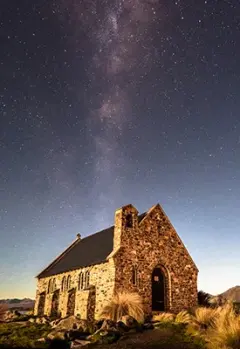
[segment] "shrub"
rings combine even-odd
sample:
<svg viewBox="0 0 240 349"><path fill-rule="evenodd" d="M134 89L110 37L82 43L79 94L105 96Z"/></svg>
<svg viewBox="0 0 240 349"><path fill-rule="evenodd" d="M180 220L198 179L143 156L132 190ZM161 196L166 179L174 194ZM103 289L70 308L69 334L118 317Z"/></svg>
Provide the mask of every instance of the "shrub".
<svg viewBox="0 0 240 349"><path fill-rule="evenodd" d="M201 290L198 293L198 302L199 306L203 306L208 307L212 304L210 303L211 295Z"/></svg>
<svg viewBox="0 0 240 349"><path fill-rule="evenodd" d="M110 302L105 306L102 312L102 317L110 319L114 321L119 321L125 315L129 315L136 319L139 322L143 322L144 318L144 315L142 301L141 297L136 293L131 293L124 292L114 295L114 296Z"/></svg>

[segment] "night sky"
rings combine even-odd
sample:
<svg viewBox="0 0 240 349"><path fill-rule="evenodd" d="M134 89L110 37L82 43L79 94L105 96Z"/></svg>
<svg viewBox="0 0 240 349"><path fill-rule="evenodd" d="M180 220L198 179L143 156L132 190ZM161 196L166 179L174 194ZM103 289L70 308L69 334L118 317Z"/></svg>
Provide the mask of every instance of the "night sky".
<svg viewBox="0 0 240 349"><path fill-rule="evenodd" d="M1 0L0 17L0 298L15 297L35 297L35 276L74 240L78 231L84 237L113 224L115 209L131 202L141 214L159 201L188 248L199 269L199 289L216 294L240 283L240 259L239 255L240 237L240 90L240 24L239 20L240 4L238 0L168 0Z"/></svg>

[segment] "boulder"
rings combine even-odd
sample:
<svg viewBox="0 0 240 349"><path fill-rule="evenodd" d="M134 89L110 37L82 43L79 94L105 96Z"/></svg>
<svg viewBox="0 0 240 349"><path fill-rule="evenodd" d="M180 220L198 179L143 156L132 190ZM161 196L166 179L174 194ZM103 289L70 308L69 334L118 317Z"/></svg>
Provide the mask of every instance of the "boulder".
<svg viewBox="0 0 240 349"><path fill-rule="evenodd" d="M55 330L51 332L47 335L47 338L51 340L58 339L65 340L67 336L66 333L66 331L64 330L59 330L57 331Z"/></svg>
<svg viewBox="0 0 240 349"><path fill-rule="evenodd" d="M101 328L101 330L116 330L116 322L115 322L111 320L107 319L103 321Z"/></svg>
<svg viewBox="0 0 240 349"><path fill-rule="evenodd" d="M139 324L137 320L131 316L130 315L126 315L121 318L121 322L123 322L129 329L138 328L139 326Z"/></svg>
<svg viewBox="0 0 240 349"><path fill-rule="evenodd" d="M62 319L57 319L52 321L48 324L53 328L55 328L57 325L61 320Z"/></svg>
<svg viewBox="0 0 240 349"><path fill-rule="evenodd" d="M92 323L87 320L80 319L74 316L70 316L57 322L53 322L53 327L57 330L63 330L63 329L67 331L73 330L77 330L82 332L85 333L92 333L96 330L95 329Z"/></svg>
<svg viewBox="0 0 240 349"><path fill-rule="evenodd" d="M27 320L31 323L35 323L36 321L36 319L35 318L31 318Z"/></svg>
<svg viewBox="0 0 240 349"><path fill-rule="evenodd" d="M86 340L76 340L72 342L71 343L71 348L78 349L76 348L80 348L87 345L91 344L91 342Z"/></svg>
<svg viewBox="0 0 240 349"><path fill-rule="evenodd" d="M129 327L125 325L125 323L121 321L118 321L116 324L116 329L122 333L127 332L129 331Z"/></svg>
<svg viewBox="0 0 240 349"><path fill-rule="evenodd" d="M103 344L110 344L115 342L121 337L121 333L119 331L115 330L107 330L99 329L93 334L87 337L87 341L88 340L94 343Z"/></svg>
<svg viewBox="0 0 240 349"><path fill-rule="evenodd" d="M84 332L77 330L70 330L68 333L68 337L70 341L80 340L84 340L91 334L88 332Z"/></svg>
<svg viewBox="0 0 240 349"><path fill-rule="evenodd" d="M46 341L46 339L44 338L40 338L36 340L36 342L45 343Z"/></svg>
<svg viewBox="0 0 240 349"><path fill-rule="evenodd" d="M149 323L144 323L142 326L144 331L145 330L150 330L154 329L154 325L152 323L148 322Z"/></svg>

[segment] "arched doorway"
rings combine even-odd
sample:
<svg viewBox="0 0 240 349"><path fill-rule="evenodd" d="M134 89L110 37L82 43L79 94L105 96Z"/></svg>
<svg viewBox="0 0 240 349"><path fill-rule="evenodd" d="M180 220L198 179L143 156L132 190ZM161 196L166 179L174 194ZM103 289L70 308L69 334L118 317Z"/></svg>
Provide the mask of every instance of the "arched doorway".
<svg viewBox="0 0 240 349"><path fill-rule="evenodd" d="M165 309L165 277L163 272L160 267L156 267L153 271L152 276L152 311L164 311Z"/></svg>

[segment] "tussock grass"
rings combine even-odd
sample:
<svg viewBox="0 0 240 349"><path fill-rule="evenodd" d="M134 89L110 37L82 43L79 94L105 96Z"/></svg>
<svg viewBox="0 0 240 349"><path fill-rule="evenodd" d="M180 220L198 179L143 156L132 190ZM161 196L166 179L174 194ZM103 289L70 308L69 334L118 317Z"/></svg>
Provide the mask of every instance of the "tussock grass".
<svg viewBox="0 0 240 349"><path fill-rule="evenodd" d="M173 323L175 318L174 314L165 312L164 312L157 314L153 315L152 321L156 323Z"/></svg>
<svg viewBox="0 0 240 349"><path fill-rule="evenodd" d="M182 311L176 315L175 320L176 323L184 324L188 324L191 323L192 319L192 316L186 311Z"/></svg>
<svg viewBox="0 0 240 349"><path fill-rule="evenodd" d="M236 314L232 303L227 303L226 305L218 309L218 315L212 328L208 331L206 340L207 340L209 349L240 349L240 316Z"/></svg>
<svg viewBox="0 0 240 349"><path fill-rule="evenodd" d="M115 295L114 296L110 302L104 307L102 312L101 317L113 320L114 321L120 321L123 316L128 315L132 316L134 318L139 322L143 322L144 320L144 314L142 300L140 296L136 293L134 293L122 292Z"/></svg>

